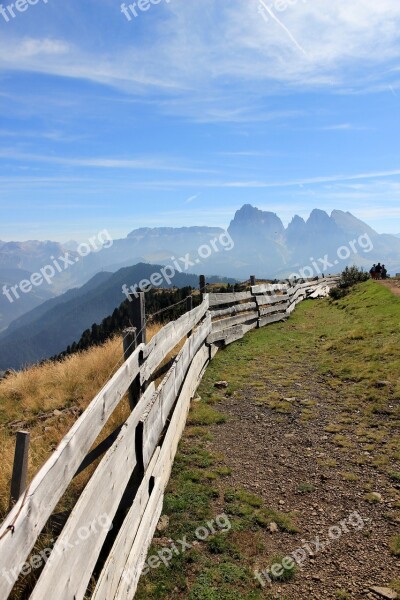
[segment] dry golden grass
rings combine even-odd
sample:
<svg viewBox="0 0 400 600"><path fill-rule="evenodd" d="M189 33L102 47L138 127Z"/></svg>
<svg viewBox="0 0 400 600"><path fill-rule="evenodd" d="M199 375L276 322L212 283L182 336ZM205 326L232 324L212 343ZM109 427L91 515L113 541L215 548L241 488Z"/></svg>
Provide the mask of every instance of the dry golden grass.
<svg viewBox="0 0 400 600"><path fill-rule="evenodd" d="M0 518L4 517L8 510L9 492L14 452L16 431L23 429L29 431L31 435L29 467L29 481L49 457L76 420L123 362L122 342L121 337L117 336L101 346L70 356L59 362L42 364L13 374L0 382L0 451L2 460L0 462ZM127 418L130 410L126 397L110 419L96 443L102 440ZM82 487L93 469L91 469L74 481L69 496L71 500ZM162 327L158 323L148 326L148 340ZM67 508L68 501L62 508Z"/></svg>

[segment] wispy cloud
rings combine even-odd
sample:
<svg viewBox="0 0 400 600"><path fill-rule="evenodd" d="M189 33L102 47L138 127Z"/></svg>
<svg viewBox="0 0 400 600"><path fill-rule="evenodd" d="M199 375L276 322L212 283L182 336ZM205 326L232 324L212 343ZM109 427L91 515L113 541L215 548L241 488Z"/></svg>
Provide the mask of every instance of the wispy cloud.
<svg viewBox="0 0 400 600"><path fill-rule="evenodd" d="M19 152L12 150L0 150L0 158L18 161L26 161L42 163L55 164L63 166L68 166L104 169L117 169L167 171L187 173L211 173L216 171L188 166L178 159L174 162L170 157L166 158L161 157L139 158L130 159L122 158L94 157L96 158L80 158L60 157Z"/></svg>

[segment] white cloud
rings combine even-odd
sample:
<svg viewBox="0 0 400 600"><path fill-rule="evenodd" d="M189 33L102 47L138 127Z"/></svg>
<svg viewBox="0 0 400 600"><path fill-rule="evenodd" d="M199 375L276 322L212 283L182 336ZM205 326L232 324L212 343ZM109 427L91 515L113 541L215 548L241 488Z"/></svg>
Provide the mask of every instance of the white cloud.
<svg viewBox="0 0 400 600"><path fill-rule="evenodd" d="M169 16L153 26L152 36L128 36L121 16L121 36L112 27L109 36L106 28L101 32L106 43L90 45L86 39L67 42L60 38L4 38L0 43L0 67L87 79L129 91L142 92L149 89L183 93L200 102L207 99L210 88L223 90L227 83L245 85L248 94L273 94L283 86L307 88L314 87L357 88L382 84L394 61L399 58L400 4L397 0L325 0L292 3L284 12L277 13L280 21L305 50L307 57L298 49L279 24L272 19L266 23L258 11L259 0L232 0L226 3L219 0L203 0L199 3L185 0L176 0L163 6L163 13ZM214 112L207 116L216 120L245 120L250 116L240 103L227 107L226 96L213 99ZM115 11L119 8L111 2L105 9ZM144 27L151 21L145 16L141 21Z"/></svg>

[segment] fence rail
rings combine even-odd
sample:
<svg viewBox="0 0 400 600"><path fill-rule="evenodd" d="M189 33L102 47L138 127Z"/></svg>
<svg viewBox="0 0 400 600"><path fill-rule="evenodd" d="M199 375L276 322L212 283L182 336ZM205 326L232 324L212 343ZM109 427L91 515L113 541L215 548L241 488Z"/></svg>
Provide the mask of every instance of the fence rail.
<svg viewBox="0 0 400 600"><path fill-rule="evenodd" d="M140 343L112 378L98 394L61 442L56 451L39 471L0 527L0 597L5 600L10 594L40 535L75 475L90 463L92 456L99 457L104 455L79 498L54 546L31 595L31 600L42 600L47 597L62 600L84 600L89 584L102 556L102 566L92 598L96 600L133 599L149 546L162 510L164 492L169 479L175 455L185 424L191 401L207 366L219 349L241 338L250 330L287 319L298 303L305 299L326 296L336 283L336 277L293 284L270 284L254 285L249 292L204 294L201 304L161 329L148 344ZM132 411L125 423L95 450L91 450L110 417L129 390ZM119 527L110 542L107 529L93 526L97 518L104 514ZM157 388L153 380L166 358L178 346L180 351L168 365L168 371ZM128 489L132 497L121 525L120 511ZM77 536L84 527L90 534L84 541ZM145 316L139 312L140 323L145 323ZM143 306L143 296L138 302Z"/></svg>

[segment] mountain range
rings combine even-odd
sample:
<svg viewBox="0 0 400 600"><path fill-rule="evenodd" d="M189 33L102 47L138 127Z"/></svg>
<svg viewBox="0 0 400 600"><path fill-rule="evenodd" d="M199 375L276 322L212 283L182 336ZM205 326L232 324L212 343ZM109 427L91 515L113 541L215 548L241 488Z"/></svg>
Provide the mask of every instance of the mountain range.
<svg viewBox="0 0 400 600"><path fill-rule="evenodd" d="M0 331L7 335L32 318L42 318L50 309L92 293L94 284L99 280L103 284L121 269L137 264L172 265L177 273L172 282L177 285L179 269L187 273L211 275L217 274L236 279L247 279L251 273L260 278L284 278L294 274L316 275L322 272L336 273L351 263L369 269L372 263L380 261L393 273L400 272L400 236L380 234L350 213L335 209L331 214L318 209L313 210L307 220L296 215L286 228L275 213L246 204L236 212L227 230L215 227L141 228L131 231L126 238L113 240L84 257L79 256L77 243L72 241L64 245L51 241L0 242L0 287L7 285L7 289L30 277L68 252L71 266L56 272L50 283L44 283L10 303L4 293L0 295ZM104 311L115 308L121 300L120 288L110 304L101 304L105 310L91 311L91 324L106 315ZM77 317L76 324L71 330L76 338L82 331L83 324ZM133 284L140 282L133 273L128 280ZM45 347L52 346L52 354L58 351L50 340ZM151 266L152 273L158 269Z"/></svg>
<svg viewBox="0 0 400 600"><path fill-rule="evenodd" d="M156 272L161 272L162 265L141 264L130 267L122 268L115 273L101 272L80 288L70 290L56 298L50 299L16 320L4 331L0 335L0 370L17 369L40 361L63 352L71 344L79 340L83 332L95 323L99 324L102 320L113 312L126 298L122 291L124 285L130 286L150 277ZM167 288L176 287L181 288L189 286L194 288L198 287L198 276L185 273L177 273L172 284L164 282L162 287ZM235 280L212 277L208 280L212 283L231 283Z"/></svg>

